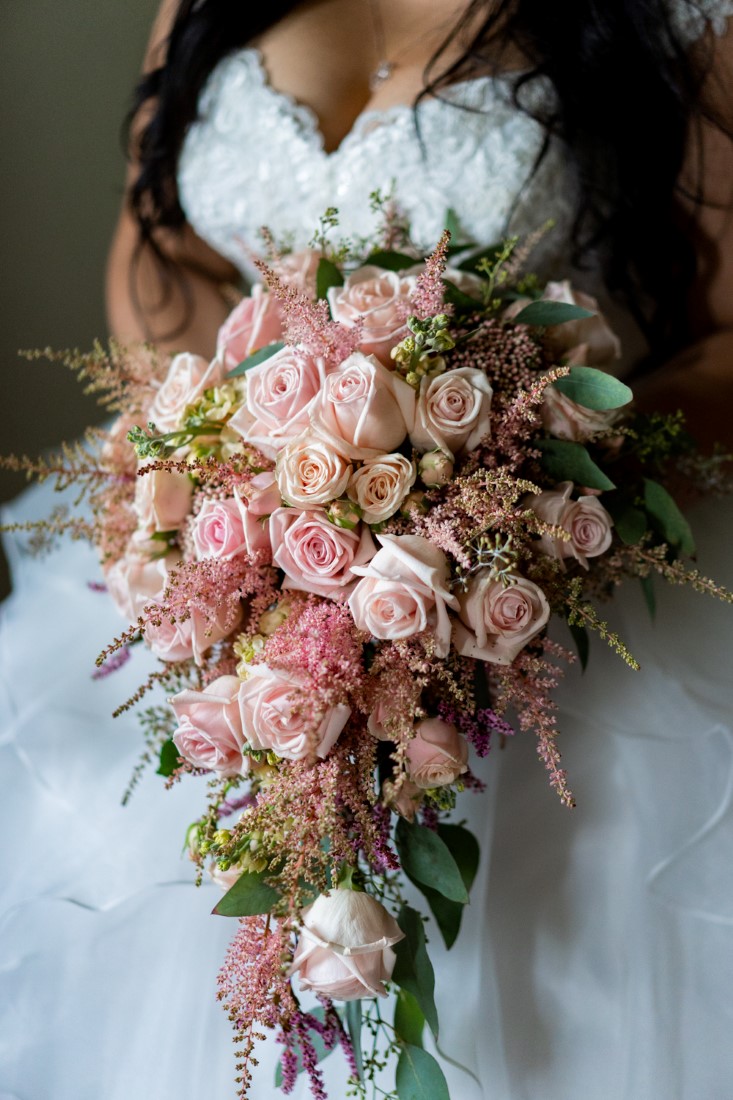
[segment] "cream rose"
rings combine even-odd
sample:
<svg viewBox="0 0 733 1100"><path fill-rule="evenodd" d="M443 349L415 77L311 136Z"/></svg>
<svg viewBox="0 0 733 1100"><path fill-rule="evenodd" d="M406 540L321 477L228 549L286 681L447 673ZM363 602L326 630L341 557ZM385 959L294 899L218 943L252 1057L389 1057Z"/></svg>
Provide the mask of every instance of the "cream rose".
<svg viewBox="0 0 733 1100"><path fill-rule="evenodd" d="M174 470L155 469L138 476L135 489L134 507L138 520L139 531L148 535L156 532L177 530L190 511L194 485L188 475Z"/></svg>
<svg viewBox="0 0 733 1100"><path fill-rule="evenodd" d="M355 566L351 570L362 577L349 598L349 607L357 627L378 639L391 640L410 637L430 627L434 632L436 655L446 657L450 647L451 627L447 608L458 609L458 602L448 589L449 571L445 555L426 538L413 535L377 535L381 548L367 566Z"/></svg>
<svg viewBox="0 0 733 1100"><path fill-rule="evenodd" d="M133 542L128 547L123 557L105 569L104 574L108 591L118 611L130 623L136 621L146 605L157 602L162 596L169 568L179 560L179 554L171 553L164 558L160 557L151 559L149 555L138 552Z"/></svg>
<svg viewBox="0 0 733 1100"><path fill-rule="evenodd" d="M312 905L303 910L303 922L289 974L299 974L300 990L310 990L338 1000L352 1000L386 995L384 983L390 979L397 959L391 946L405 937L396 921L378 901L364 892L337 888L326 895L320 895Z"/></svg>
<svg viewBox="0 0 733 1100"><path fill-rule="evenodd" d="M327 293L333 319L351 328L361 320L363 325L360 346L364 354L373 354L387 367L390 363L390 350L407 335L406 319L411 314L410 301L417 284L417 276L388 271L372 265L367 265L358 269L349 276L342 287L331 287Z"/></svg>
<svg viewBox="0 0 733 1100"><path fill-rule="evenodd" d="M414 424L416 395L414 389L398 376L388 370L374 357L355 352L345 360L327 377L320 397L313 407L312 422L317 433L330 440L339 451L355 461L372 458L383 452L393 450L403 442Z"/></svg>
<svg viewBox="0 0 733 1100"><path fill-rule="evenodd" d="M584 568L588 568L588 558L599 556L607 551L611 545L613 520L595 495L583 495L576 501L572 501L573 482L562 482L553 490L544 492L529 499L527 506L544 522L563 528L570 536L569 541L543 534L539 544L545 553L557 559L576 558Z"/></svg>
<svg viewBox="0 0 733 1100"><path fill-rule="evenodd" d="M255 284L252 288L250 296L243 298L229 316L220 329L217 337L217 357L223 364L226 371L230 371L256 351L280 339L283 331L282 315L278 299L261 284Z"/></svg>
<svg viewBox="0 0 733 1100"><path fill-rule="evenodd" d="M484 372L475 368L460 367L433 378L425 377L421 380L414 427L410 434L411 443L420 451L439 449L451 456L465 450L472 451L489 431L492 388Z"/></svg>
<svg viewBox="0 0 733 1100"><path fill-rule="evenodd" d="M437 718L429 718L418 723L415 728L414 736L407 746L407 768L410 779L419 789L429 789L447 785L454 782L459 776L467 771L468 746L466 741L454 726Z"/></svg>
<svg viewBox="0 0 733 1100"><path fill-rule="evenodd" d="M399 453L383 455L367 461L352 475L347 488L349 498L359 506L365 523L374 524L382 522L398 511L416 479L415 464Z"/></svg>
<svg viewBox="0 0 733 1100"><path fill-rule="evenodd" d="M456 623L454 637L456 650L462 655L501 665L509 665L527 643L541 631L549 619L550 608L542 590L533 582L521 576L516 576L512 584L505 586L499 580L490 580L490 570L483 570L474 576L469 583L467 592L460 597L460 621Z"/></svg>
<svg viewBox="0 0 733 1100"><path fill-rule="evenodd" d="M311 432L306 432L289 443L278 455L276 465L276 476L281 496L287 503L303 509L316 508L342 496L346 489L352 472L351 464L330 442Z"/></svg>
<svg viewBox="0 0 733 1100"><path fill-rule="evenodd" d="M334 526L321 509L299 512L292 508L279 508L270 516L269 533L274 550L273 561L287 576L283 588L300 590L339 600L346 599L358 579L352 572L352 566L365 564L374 556L376 549L367 526L362 524L359 529L353 530Z"/></svg>
<svg viewBox="0 0 733 1100"><path fill-rule="evenodd" d="M592 410L576 403L551 384L545 388L541 410L542 424L548 432L557 438L580 442L585 442L597 433L606 431L613 426L621 414L619 409L603 410Z"/></svg>
<svg viewBox="0 0 733 1100"><path fill-rule="evenodd" d="M572 364L603 367L608 366L621 356L621 343L600 311L596 299L582 292L573 289L569 280L561 282L549 282L541 298L545 300L576 305L593 312L595 316L572 321L547 328L545 335L546 344L554 355Z"/></svg>
<svg viewBox="0 0 733 1100"><path fill-rule="evenodd" d="M179 725L172 738L180 756L195 766L211 770L221 777L246 774L248 766L242 755L243 738L238 705L239 679L235 676L223 676L212 682L202 692L186 689L169 700Z"/></svg>
<svg viewBox="0 0 733 1100"><path fill-rule="evenodd" d="M298 691L301 686L290 674L277 669L271 669L265 663L249 666L246 680L240 685L238 701L244 737L253 749L274 752L277 756L291 760L306 760L324 759L332 749L347 722L351 712L348 706L341 703L326 709L316 728L312 729L296 706Z"/></svg>
<svg viewBox="0 0 733 1100"><path fill-rule="evenodd" d="M299 349L288 346L246 372L246 399L229 422L229 427L239 433L245 441L255 446L266 456L273 459L282 447L309 427L309 407L324 385L325 371L323 360L312 358Z"/></svg>
<svg viewBox="0 0 733 1100"><path fill-rule="evenodd" d="M161 432L171 432L181 427L183 414L186 408L200 399L206 389L218 385L223 379L222 364L216 359L210 363L200 356L187 353L183 353L175 356L172 361L166 378L158 390L149 411L149 417Z"/></svg>
<svg viewBox="0 0 733 1100"><path fill-rule="evenodd" d="M317 291L316 283L318 267L323 254L319 251L307 249L286 254L278 258L275 267L278 275L290 287L315 299Z"/></svg>

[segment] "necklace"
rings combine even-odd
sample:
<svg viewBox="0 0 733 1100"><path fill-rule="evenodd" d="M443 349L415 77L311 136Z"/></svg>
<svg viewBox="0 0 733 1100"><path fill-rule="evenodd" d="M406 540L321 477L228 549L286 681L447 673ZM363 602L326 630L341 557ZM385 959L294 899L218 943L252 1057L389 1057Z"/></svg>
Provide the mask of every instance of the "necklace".
<svg viewBox="0 0 733 1100"><path fill-rule="evenodd" d="M380 0L369 0L369 6L371 14L374 34L376 55L378 60L376 66L369 75L369 87L372 92L376 91L386 80L390 78L399 64L400 59L425 40L451 24L453 16L449 17L437 26L431 25L421 34L412 38L406 47L390 57L387 48L386 35Z"/></svg>

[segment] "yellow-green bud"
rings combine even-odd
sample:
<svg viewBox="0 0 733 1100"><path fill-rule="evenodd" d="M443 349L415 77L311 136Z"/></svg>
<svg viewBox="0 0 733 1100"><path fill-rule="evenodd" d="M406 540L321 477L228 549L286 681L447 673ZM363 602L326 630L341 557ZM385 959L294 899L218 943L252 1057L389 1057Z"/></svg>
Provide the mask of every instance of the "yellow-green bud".
<svg viewBox="0 0 733 1100"><path fill-rule="evenodd" d="M358 525L361 519L363 513L361 508L355 503L349 500L340 499L332 502L326 510L326 514L329 521L337 527L348 530L354 530Z"/></svg>

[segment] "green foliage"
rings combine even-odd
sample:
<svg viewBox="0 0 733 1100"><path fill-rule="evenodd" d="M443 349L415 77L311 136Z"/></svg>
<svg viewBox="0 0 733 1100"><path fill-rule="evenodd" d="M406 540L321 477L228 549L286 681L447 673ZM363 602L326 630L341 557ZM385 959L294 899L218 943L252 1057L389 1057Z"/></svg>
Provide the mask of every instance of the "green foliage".
<svg viewBox="0 0 733 1100"><path fill-rule="evenodd" d="M557 482L569 480L578 485L603 490L610 490L615 488L614 484L602 470L595 463L584 445L577 442L555 439L538 440L537 445L542 453L542 466L551 479Z"/></svg>
<svg viewBox="0 0 733 1100"><path fill-rule="evenodd" d="M405 939L398 942L394 948L397 957L392 979L395 983L414 997L436 1040L438 1035L438 1020L434 997L434 971L427 952L423 922L419 913L407 905L403 905L397 918L399 926L405 935Z"/></svg>
<svg viewBox="0 0 733 1100"><path fill-rule="evenodd" d="M634 398L631 389L613 376L594 368L579 366L571 366L569 375L559 378L553 386L571 400L586 408L598 411L617 409L629 403Z"/></svg>
<svg viewBox="0 0 733 1100"><path fill-rule="evenodd" d="M644 481L644 504L652 526L660 536L678 555L690 557L695 554L695 543L690 526L670 494L659 483L647 478Z"/></svg>
<svg viewBox="0 0 733 1100"><path fill-rule="evenodd" d="M590 644L589 635L587 629L579 624L569 625L570 632L574 641L582 670L585 671L588 663Z"/></svg>
<svg viewBox="0 0 733 1100"><path fill-rule="evenodd" d="M322 256L319 262L316 274L316 291L318 299L326 299L328 290L332 287L339 287L343 285L344 281L343 275L337 266L331 261Z"/></svg>
<svg viewBox="0 0 733 1100"><path fill-rule="evenodd" d="M240 877L222 898L213 910L214 914L229 917L241 917L269 913L277 902L280 896L277 891L266 883L267 872L245 872Z"/></svg>
<svg viewBox="0 0 733 1100"><path fill-rule="evenodd" d="M603 497L603 503L614 521L615 530L622 542L627 545L635 545L639 543L647 532L648 528L647 518L644 512L636 506L635 499L632 494L615 492Z"/></svg>
<svg viewBox="0 0 733 1100"><path fill-rule="evenodd" d="M156 773L162 776L167 777L171 776L181 762L178 751L172 739L167 739L160 748L159 766Z"/></svg>
<svg viewBox="0 0 733 1100"><path fill-rule="evenodd" d="M482 307L482 303L478 300L463 292L453 283L449 280L444 279L443 283L445 291L444 296L445 302L456 307L460 311L469 311L474 312Z"/></svg>
<svg viewBox="0 0 733 1100"><path fill-rule="evenodd" d="M327 1048L323 1039L317 1031L312 1031L309 1036L316 1054L316 1058L318 1063L324 1060L336 1047ZM299 1074L304 1070L302 1052L298 1043L297 1039L293 1046L297 1056L297 1073ZM321 1007L317 1007L308 1013L323 1023L325 1016L325 1010ZM281 1088L283 1082L282 1065L278 1064L275 1075L275 1087Z"/></svg>
<svg viewBox="0 0 733 1100"><path fill-rule="evenodd" d="M395 251L382 250L378 250L371 253L364 262L365 265L373 265L388 270L397 272L416 265L418 261L415 257Z"/></svg>
<svg viewBox="0 0 733 1100"><path fill-rule="evenodd" d="M416 998L405 989L398 989L395 1000L394 1027L397 1038L400 1042L422 1047L422 1039L425 1023L425 1017Z"/></svg>
<svg viewBox="0 0 733 1100"><path fill-rule="evenodd" d="M656 616L656 595L653 580L653 575L639 578L645 602L651 619L654 620Z"/></svg>
<svg viewBox="0 0 733 1100"><path fill-rule="evenodd" d="M450 900L464 904L468 901L468 894L459 868L453 855L445 842L438 834L427 828L416 823L409 824L405 819L399 818L395 833L395 841L402 866L407 875L414 880L435 890Z"/></svg>
<svg viewBox="0 0 733 1100"><path fill-rule="evenodd" d="M265 346L253 353L231 370L228 374L229 378L243 375L250 369L265 361L285 347L284 342L278 341Z"/></svg>
<svg viewBox="0 0 733 1100"><path fill-rule="evenodd" d="M360 1000L352 1000L345 1003L346 1027L353 1047L356 1064L360 1078L364 1077L364 1068L361 1038L362 1032L362 1008Z"/></svg>
<svg viewBox="0 0 733 1100"><path fill-rule="evenodd" d="M426 1051L417 1046L406 1044L401 1051L396 1070L396 1090L400 1100L450 1100L448 1088L444 1075L436 1059Z"/></svg>
<svg viewBox="0 0 733 1100"><path fill-rule="evenodd" d="M467 893L472 886L478 866L480 852L477 840L470 832L461 826L442 824L438 828L438 835L449 850L455 861ZM435 889L419 882L414 882L425 896L447 948L452 947L459 933L465 904L445 897Z"/></svg>
<svg viewBox="0 0 733 1100"><path fill-rule="evenodd" d="M557 302L540 299L529 304L513 319L515 323L541 327L548 327L562 324L570 321L583 319L595 316L593 312L570 303Z"/></svg>

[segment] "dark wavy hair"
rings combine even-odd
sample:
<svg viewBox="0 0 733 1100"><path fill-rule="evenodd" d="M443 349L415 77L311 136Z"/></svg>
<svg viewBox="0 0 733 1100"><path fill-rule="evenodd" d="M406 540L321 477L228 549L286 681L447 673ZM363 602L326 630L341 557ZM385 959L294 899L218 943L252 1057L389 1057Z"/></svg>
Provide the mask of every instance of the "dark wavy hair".
<svg viewBox="0 0 733 1100"><path fill-rule="evenodd" d="M687 341L682 304L694 276L695 258L691 243L675 215L675 196L690 129L708 119L724 130L728 128L703 101L702 86L710 64L710 35L704 36L691 52L679 38L669 16L670 0L564 0L560 6L544 0L471 0L466 12L428 64L415 110L426 95L438 95L451 82L490 68L500 72L506 52L517 49L530 65L514 82L516 106L542 124L547 136L561 139L579 183L580 197L573 231L574 264L601 263L609 290L624 297L645 333L657 362ZM140 170L128 198L140 228L140 248L151 247L163 265L166 261L154 238L158 228L180 229L185 221L176 186L177 161L188 126L196 118L199 95L209 74L223 56L253 40L297 6L296 2L272 2L260 5L231 4L231 0L181 0L168 40L164 63L144 76L136 90L129 123L146 104L153 109L135 144ZM536 77L549 78L555 90L554 102L541 109L525 92ZM453 65L440 66L445 49L455 40L462 41L471 25L471 41ZM691 198L704 202L702 165ZM694 0L683 0L693 12L698 8Z"/></svg>

